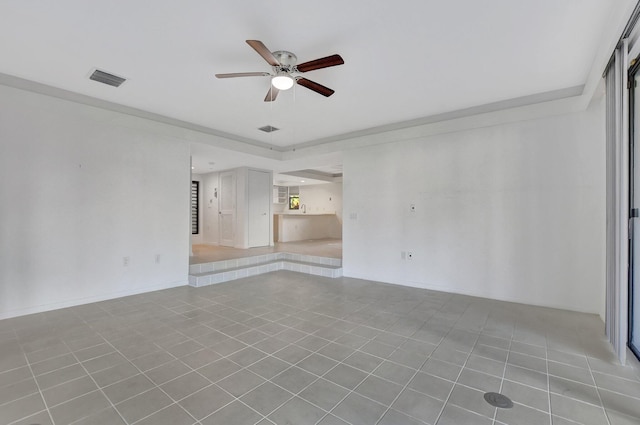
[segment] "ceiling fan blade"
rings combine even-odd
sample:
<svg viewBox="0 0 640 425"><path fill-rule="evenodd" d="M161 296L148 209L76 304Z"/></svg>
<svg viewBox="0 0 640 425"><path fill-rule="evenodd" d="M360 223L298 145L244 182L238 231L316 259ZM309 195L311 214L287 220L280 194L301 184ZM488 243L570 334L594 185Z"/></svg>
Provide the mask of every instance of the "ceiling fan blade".
<svg viewBox="0 0 640 425"><path fill-rule="evenodd" d="M264 76L268 76L272 75L266 72L247 72L245 73L228 73L216 74L214 75L218 78L228 78L245 77Z"/></svg>
<svg viewBox="0 0 640 425"><path fill-rule="evenodd" d="M271 85L269 90L264 100L266 102L270 102L276 100L278 94L280 90L276 88Z"/></svg>
<svg viewBox="0 0 640 425"><path fill-rule="evenodd" d="M246 40L246 42L272 66L280 66L280 64L276 58L275 58L271 52L261 41L257 40Z"/></svg>
<svg viewBox="0 0 640 425"><path fill-rule="evenodd" d="M306 72L318 69L340 65L344 64L344 61L340 55L336 54L330 56L310 61L297 65L297 70L300 72Z"/></svg>
<svg viewBox="0 0 640 425"><path fill-rule="evenodd" d="M331 96L335 91L331 89L313 81L303 78L298 78L296 82L300 85L318 93L326 97Z"/></svg>

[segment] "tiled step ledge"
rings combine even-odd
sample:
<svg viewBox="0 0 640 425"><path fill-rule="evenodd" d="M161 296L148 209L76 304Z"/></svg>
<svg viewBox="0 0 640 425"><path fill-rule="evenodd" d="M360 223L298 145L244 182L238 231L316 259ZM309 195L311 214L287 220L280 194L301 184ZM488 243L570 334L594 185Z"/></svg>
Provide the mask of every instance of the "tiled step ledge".
<svg viewBox="0 0 640 425"><path fill-rule="evenodd" d="M322 264L289 260L273 260L273 261L237 267L232 269L224 269L216 271L196 273L189 275L189 286L198 287L221 283L247 277L281 270L285 270L326 277L335 278L342 276L342 270L341 266L326 265Z"/></svg>
<svg viewBox="0 0 640 425"><path fill-rule="evenodd" d="M342 259L289 253L283 252L275 253L229 260L190 265L189 270L190 275L216 271L236 269L238 268L284 260L308 263L313 263L319 265L325 265L337 267L341 267L342 263Z"/></svg>

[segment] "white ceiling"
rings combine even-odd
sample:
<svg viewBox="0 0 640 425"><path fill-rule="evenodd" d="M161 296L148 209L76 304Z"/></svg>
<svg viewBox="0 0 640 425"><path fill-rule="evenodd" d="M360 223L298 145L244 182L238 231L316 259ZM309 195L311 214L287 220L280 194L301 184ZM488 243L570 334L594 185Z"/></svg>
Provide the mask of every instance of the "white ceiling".
<svg viewBox="0 0 640 425"><path fill-rule="evenodd" d="M616 8L628 7L626 0L459 0L455 1L415 0L328 0L313 3L287 0L191 1L156 0L152 1L114 0L102 4L84 0L33 1L3 0L0 4L0 73L6 74L183 121L281 149L312 143L343 134L500 101L584 85L592 68L607 23ZM304 76L336 90L329 99L298 86L289 92L282 92L275 103L262 102L270 85L268 78L215 79L214 73L257 71L271 71L269 66L244 40L260 39L272 50L292 50L301 62L337 53L345 59L345 65L309 72ZM117 89L87 79L95 68L128 78L127 82ZM269 134L256 130L267 123L283 130ZM205 156L201 166L220 161Z"/></svg>

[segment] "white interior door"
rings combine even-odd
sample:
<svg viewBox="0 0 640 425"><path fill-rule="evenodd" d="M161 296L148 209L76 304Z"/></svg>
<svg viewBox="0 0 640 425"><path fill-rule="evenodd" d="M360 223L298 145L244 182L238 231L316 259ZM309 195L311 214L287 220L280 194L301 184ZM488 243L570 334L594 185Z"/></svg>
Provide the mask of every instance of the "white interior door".
<svg viewBox="0 0 640 425"><path fill-rule="evenodd" d="M248 177L248 241L249 247L269 246L269 242L271 218L269 213L272 200L272 185L270 173L254 170L249 170Z"/></svg>
<svg viewBox="0 0 640 425"><path fill-rule="evenodd" d="M219 212L219 245L233 247L235 242L236 210L236 173L233 171L229 172L224 172L220 174Z"/></svg>

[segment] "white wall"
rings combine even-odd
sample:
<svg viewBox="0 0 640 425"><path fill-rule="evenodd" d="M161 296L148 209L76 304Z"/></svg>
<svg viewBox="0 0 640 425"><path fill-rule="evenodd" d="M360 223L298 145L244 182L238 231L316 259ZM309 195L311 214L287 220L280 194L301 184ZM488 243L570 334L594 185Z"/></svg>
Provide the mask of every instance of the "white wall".
<svg viewBox="0 0 640 425"><path fill-rule="evenodd" d="M434 136L349 151L344 154L344 274L348 276L532 304L603 314L604 304L605 158L603 101L584 112ZM401 251L411 251L415 259L401 260ZM416 212L410 212L411 203L416 204Z"/></svg>
<svg viewBox="0 0 640 425"><path fill-rule="evenodd" d="M219 233L218 210L219 206L218 202L219 178L219 173L215 172L202 175L203 181L202 195L203 207L202 211L203 215L203 240L204 244L219 245Z"/></svg>
<svg viewBox="0 0 640 425"><path fill-rule="evenodd" d="M300 186L300 203L306 205L307 213L315 214L330 213L335 213L338 220L338 226L331 226L331 233L330 237L338 239L342 237L343 207L343 191L342 182L338 183L332 183L313 185Z"/></svg>
<svg viewBox="0 0 640 425"><path fill-rule="evenodd" d="M0 85L0 318L8 317L184 284L187 280L189 245L189 144L162 136L161 125L137 118L141 125L128 127L116 124L123 115ZM129 266L123 266L123 257L129 257ZM156 264L156 255L160 255L160 262Z"/></svg>

